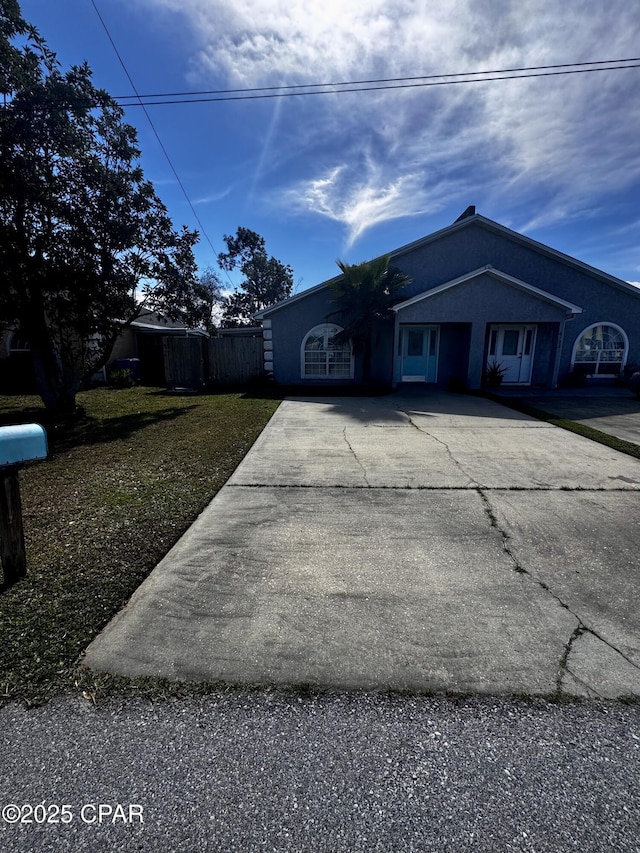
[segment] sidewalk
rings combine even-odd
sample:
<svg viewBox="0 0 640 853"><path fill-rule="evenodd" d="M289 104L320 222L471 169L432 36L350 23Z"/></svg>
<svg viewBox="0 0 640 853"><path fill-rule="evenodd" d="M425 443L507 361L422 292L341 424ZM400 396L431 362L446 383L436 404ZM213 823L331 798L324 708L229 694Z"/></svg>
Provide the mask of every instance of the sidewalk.
<svg viewBox="0 0 640 853"><path fill-rule="evenodd" d="M85 663L92 669L181 680L320 685L329 687L618 696L640 692L640 560L640 461L484 399L454 394L405 392L387 397L298 399L285 401L225 487L87 651Z"/></svg>

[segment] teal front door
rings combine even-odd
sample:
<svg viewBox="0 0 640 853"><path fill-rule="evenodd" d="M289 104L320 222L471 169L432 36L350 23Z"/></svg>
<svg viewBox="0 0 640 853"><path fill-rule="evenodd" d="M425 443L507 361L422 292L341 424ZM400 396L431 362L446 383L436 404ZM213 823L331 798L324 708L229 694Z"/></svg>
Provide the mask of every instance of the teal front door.
<svg viewBox="0 0 640 853"><path fill-rule="evenodd" d="M435 382L437 377L438 337L439 330L437 326L403 326L401 330L400 350L401 360L401 382Z"/></svg>

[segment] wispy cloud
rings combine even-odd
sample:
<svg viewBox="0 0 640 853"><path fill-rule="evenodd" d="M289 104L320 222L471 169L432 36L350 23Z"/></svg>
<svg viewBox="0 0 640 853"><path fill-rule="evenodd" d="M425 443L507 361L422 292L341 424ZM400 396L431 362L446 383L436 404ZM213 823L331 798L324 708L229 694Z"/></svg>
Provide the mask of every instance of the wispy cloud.
<svg viewBox="0 0 640 853"><path fill-rule="evenodd" d="M233 189L233 185L231 185L219 191L200 197L193 199L193 203L199 205L204 205L217 202L229 196Z"/></svg>
<svg viewBox="0 0 640 853"><path fill-rule="evenodd" d="M506 211L514 226L528 230L587 215L616 191L640 179L638 69L571 76L312 98L274 113L254 174L255 187L268 171L270 181L277 180L282 204L343 223L348 246L354 243L370 228L382 222L433 211L453 197ZM244 87L409 76L618 58L637 55L640 31L637 8L626 0L609 0L605 12L599 0L578 0L560 5L556 0L431 0L428 5L410 0L288 0L250 0L234 5L226 0L136 0L140 4L186 17L193 29L195 47L189 71L192 82Z"/></svg>
<svg viewBox="0 0 640 853"><path fill-rule="evenodd" d="M191 21L200 46L193 56L193 74L214 73L240 85L266 85L284 80L298 83L348 79L356 72L409 67L407 62L412 53L414 57L409 64L415 67L416 57L448 36L455 21L447 14L448 0L432 0L430 15L425 15L422 6L411 0L356 0L347 4L340 0L294 0L284 3L273 0L246 0L241 4L231 4L226 0L137 0L146 5L185 15ZM470 0L463 0L457 7L472 7Z"/></svg>
<svg viewBox="0 0 640 853"><path fill-rule="evenodd" d="M286 195L287 201L297 210L317 213L345 225L347 229L346 248L350 248L366 230L381 222L424 213L434 208L423 185L422 176L413 174L405 174L385 183L388 178L383 169L377 168L370 164L364 175L344 164L334 168L323 176L303 182L290 189Z"/></svg>

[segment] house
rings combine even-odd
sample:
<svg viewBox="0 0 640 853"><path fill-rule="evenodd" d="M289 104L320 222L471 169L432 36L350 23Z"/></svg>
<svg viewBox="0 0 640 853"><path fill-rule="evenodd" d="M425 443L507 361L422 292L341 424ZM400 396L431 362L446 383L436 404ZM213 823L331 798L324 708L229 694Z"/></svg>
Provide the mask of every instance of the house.
<svg viewBox="0 0 640 853"><path fill-rule="evenodd" d="M138 318L122 329L115 343L107 365L92 378L96 381L105 381L112 368L130 366L143 385L160 386L167 384L166 368L163 339L169 338L196 338L201 341L207 341L209 336L205 330L186 328L182 322L172 320L161 314L144 309ZM9 329L0 335L0 392L36 392L36 382L29 343L19 332Z"/></svg>
<svg viewBox="0 0 640 853"><path fill-rule="evenodd" d="M36 391L36 381L32 358L29 344L19 332L11 329L6 329L0 335L0 393L31 393Z"/></svg>
<svg viewBox="0 0 640 853"><path fill-rule="evenodd" d="M201 339L208 339L209 335L204 329L187 328L182 322L173 320L157 312L144 309L137 318L122 330L115 343L106 368L106 374L112 368L123 364L128 361L138 361L141 384L151 386L162 386L167 384L166 368L163 339L170 337L191 337Z"/></svg>
<svg viewBox="0 0 640 853"><path fill-rule="evenodd" d="M640 364L640 289L476 213L471 206L451 225L391 252L390 264L411 277L392 307L392 320L380 321L373 334L371 381L395 387L401 383L426 383L480 389L487 366L495 362L502 368L504 385L553 387L572 378L585 378L598 383L616 377L626 368ZM337 313L330 282L324 282L256 314L263 326L265 369L280 383L288 385L352 385L362 380L362 360L349 343L336 344L333 337L347 320Z"/></svg>

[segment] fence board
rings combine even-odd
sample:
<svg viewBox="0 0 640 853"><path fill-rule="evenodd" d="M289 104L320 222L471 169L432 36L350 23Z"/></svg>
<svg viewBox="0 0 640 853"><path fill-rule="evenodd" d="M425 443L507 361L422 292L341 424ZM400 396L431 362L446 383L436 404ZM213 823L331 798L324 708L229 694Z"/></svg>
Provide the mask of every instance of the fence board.
<svg viewBox="0 0 640 853"><path fill-rule="evenodd" d="M185 337L163 336L163 349L166 384L171 388L201 389L205 379L202 337Z"/></svg>
<svg viewBox="0 0 640 853"><path fill-rule="evenodd" d="M263 342L261 337L216 337L209 339L209 377L211 381L221 385L240 385L263 375Z"/></svg>

